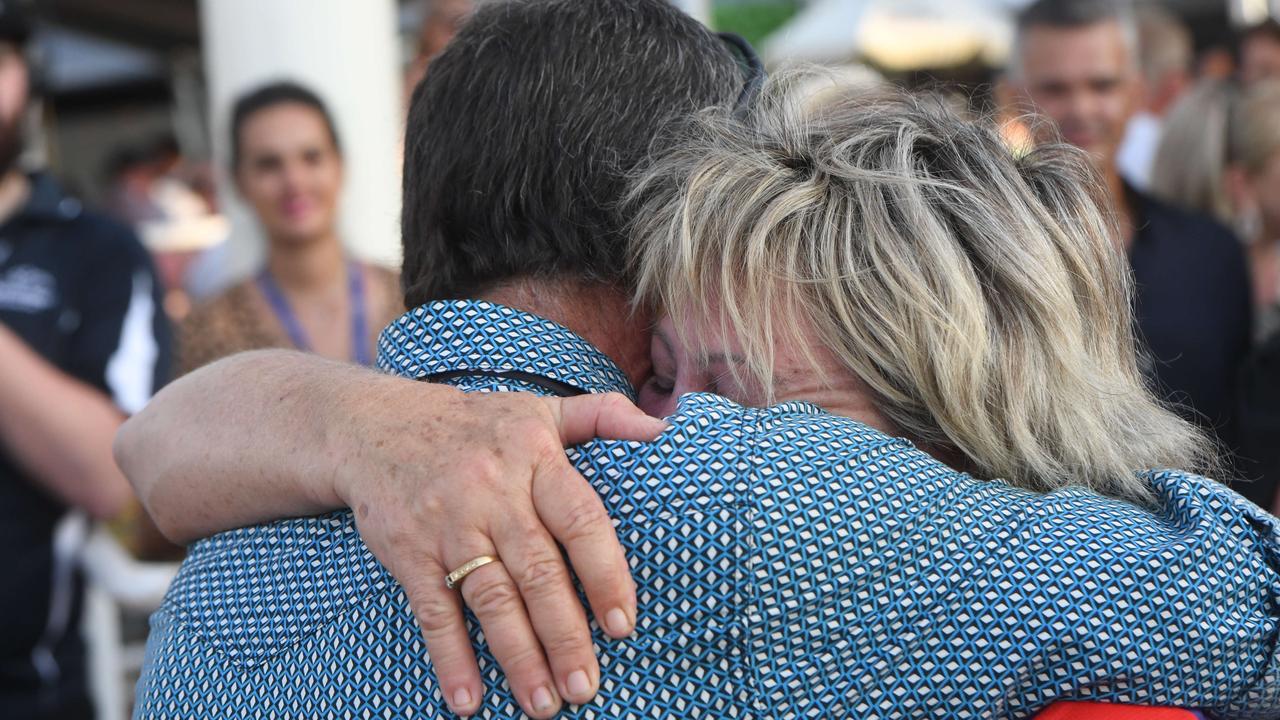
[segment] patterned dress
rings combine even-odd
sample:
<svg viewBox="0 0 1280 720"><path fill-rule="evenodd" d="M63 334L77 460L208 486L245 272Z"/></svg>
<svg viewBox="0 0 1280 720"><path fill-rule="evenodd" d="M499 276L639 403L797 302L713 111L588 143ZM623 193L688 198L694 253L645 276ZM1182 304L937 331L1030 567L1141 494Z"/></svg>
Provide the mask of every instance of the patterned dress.
<svg viewBox="0 0 1280 720"><path fill-rule="evenodd" d="M903 441L800 402L749 410L712 395L684 396L669 430L654 444L594 441L569 453L614 518L638 585L637 632L621 642L594 631L602 679L596 700L561 714L573 718L1020 718L1062 698L1206 708L1224 717L1280 717L1277 632L1280 627L1280 541L1276 520L1216 482L1172 470L1144 474L1161 503L1156 513L1076 489L1040 495L956 473ZM404 592L363 545L349 511L228 532L196 544L153 622L146 663L138 688L137 718L294 717L449 717ZM618 367L585 341L559 325L503 307L477 302L441 302L414 309L384 331L379 345L382 368L411 378L448 375L466 391L539 391L558 382L588 391L631 391ZM520 717L520 710L472 618L486 694L479 718Z"/></svg>
<svg viewBox="0 0 1280 720"><path fill-rule="evenodd" d="M226 356L250 350L295 347L252 278L234 285L219 295L198 306L184 319L179 328L178 347L178 375L183 375ZM404 311L397 272L373 265L360 265L364 273L366 311L370 333L367 342L373 347L378 331Z"/></svg>

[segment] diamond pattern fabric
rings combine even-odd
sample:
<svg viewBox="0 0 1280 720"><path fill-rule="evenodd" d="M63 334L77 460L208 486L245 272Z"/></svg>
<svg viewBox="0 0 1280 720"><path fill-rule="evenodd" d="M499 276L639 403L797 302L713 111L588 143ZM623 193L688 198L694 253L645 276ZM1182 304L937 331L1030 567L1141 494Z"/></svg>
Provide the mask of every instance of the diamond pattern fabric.
<svg viewBox="0 0 1280 720"><path fill-rule="evenodd" d="M625 642L594 634L602 672L600 693L590 705L564 709L563 718L1022 718L1062 699L1205 708L1222 717L1280 717L1277 651L1280 546L1275 519L1216 482L1172 470L1144 474L1160 501L1157 513L1075 489L1040 495L956 473L905 442L801 402L749 410L710 394L683 397L670 430L653 444L596 441L569 452L574 463L599 492L616 524L638 584L638 630ZM349 511L227 532L196 544L153 621L144 672L138 687L136 718L450 718L403 591L362 544ZM518 370L594 391L632 392L614 363L564 327L507 308L479 302L442 302L412 310L382 333L380 367L410 377L460 370ZM487 696L478 718L520 717L519 709L473 620ZM454 379L466 391L541 391L538 386L491 375Z"/></svg>

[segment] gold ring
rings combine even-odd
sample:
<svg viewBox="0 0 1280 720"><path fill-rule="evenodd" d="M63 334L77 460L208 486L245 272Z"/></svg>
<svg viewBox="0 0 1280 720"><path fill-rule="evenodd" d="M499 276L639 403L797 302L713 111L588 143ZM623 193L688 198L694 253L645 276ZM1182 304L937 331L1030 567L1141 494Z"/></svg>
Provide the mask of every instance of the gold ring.
<svg viewBox="0 0 1280 720"><path fill-rule="evenodd" d="M447 588L451 590L458 586L464 578L477 569L483 566L497 561L497 558L489 555L483 555L469 561L451 572L446 576L445 583Z"/></svg>

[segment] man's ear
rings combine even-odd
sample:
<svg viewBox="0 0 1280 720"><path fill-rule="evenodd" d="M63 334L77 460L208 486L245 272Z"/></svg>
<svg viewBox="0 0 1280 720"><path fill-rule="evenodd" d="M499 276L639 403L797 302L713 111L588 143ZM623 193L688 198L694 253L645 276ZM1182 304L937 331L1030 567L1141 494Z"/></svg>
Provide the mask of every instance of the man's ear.
<svg viewBox="0 0 1280 720"><path fill-rule="evenodd" d="M1235 164L1229 164L1224 168L1222 181L1225 193L1233 211L1239 215L1244 213L1251 208L1256 208L1258 202L1256 193L1245 169Z"/></svg>

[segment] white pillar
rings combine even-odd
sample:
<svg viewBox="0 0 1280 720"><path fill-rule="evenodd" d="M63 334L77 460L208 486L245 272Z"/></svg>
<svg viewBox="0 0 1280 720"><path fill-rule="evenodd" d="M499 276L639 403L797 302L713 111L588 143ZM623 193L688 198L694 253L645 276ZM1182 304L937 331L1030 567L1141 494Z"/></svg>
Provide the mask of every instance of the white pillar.
<svg viewBox="0 0 1280 720"><path fill-rule="evenodd" d="M396 266L400 263L399 219L402 115L395 0L200 0L204 58L208 81L215 156L222 172L221 197L232 222L227 272L240 276L255 267L263 256L261 234L250 212L241 204L227 175L229 109L237 96L261 83L284 79L295 80L315 90L331 108L343 145L346 172L341 218L341 234L348 248L359 257Z"/></svg>

